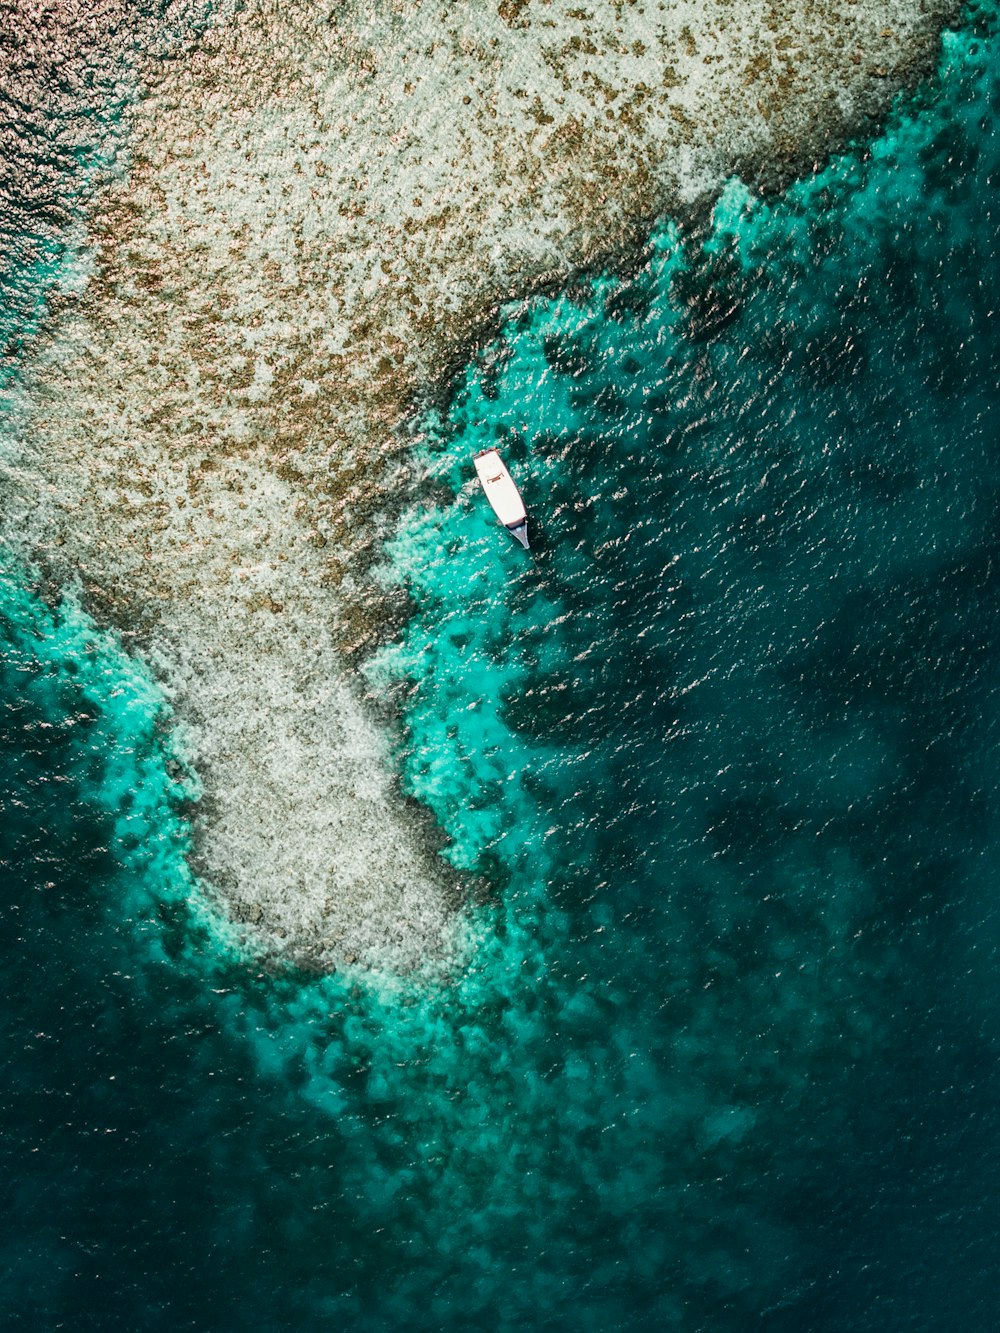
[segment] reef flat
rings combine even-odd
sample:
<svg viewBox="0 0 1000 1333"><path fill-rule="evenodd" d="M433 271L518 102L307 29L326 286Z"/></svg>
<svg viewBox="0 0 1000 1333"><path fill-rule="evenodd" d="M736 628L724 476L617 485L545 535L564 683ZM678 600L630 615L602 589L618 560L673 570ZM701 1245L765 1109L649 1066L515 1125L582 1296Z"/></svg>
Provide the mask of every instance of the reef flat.
<svg viewBox="0 0 1000 1333"><path fill-rule="evenodd" d="M197 817L199 872L264 946L336 962L407 967L452 948L459 888L420 820L397 794L388 762L388 743L352 681L349 658L375 642L389 612L365 574L397 503L418 485L399 427L421 389L441 374L497 303L628 249L655 214L709 197L733 171L770 186L826 151L931 66L951 3L653 3L589 5L502 0L500 4L386 3L324 7L253 0L207 29L196 46L144 62L144 94L130 113L128 168L94 198L90 214L92 271L80 295L60 304L24 380L14 438L5 446L4 535L57 584L80 585L93 612L154 663L184 728L205 795Z"/></svg>

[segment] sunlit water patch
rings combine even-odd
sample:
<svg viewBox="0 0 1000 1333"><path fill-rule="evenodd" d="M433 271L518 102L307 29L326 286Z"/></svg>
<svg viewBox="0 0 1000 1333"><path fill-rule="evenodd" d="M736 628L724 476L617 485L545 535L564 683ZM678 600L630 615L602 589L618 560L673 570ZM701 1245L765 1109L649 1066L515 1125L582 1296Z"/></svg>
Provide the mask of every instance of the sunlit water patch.
<svg viewBox="0 0 1000 1333"><path fill-rule="evenodd" d="M417 610L403 638L370 667L374 685L411 680L399 755L406 782L451 836L447 855L491 887L470 919L467 964L404 980L264 973L211 931L184 869L185 760L150 678L70 604L50 612L15 581L5 586L5 1092L5 1307L9 1327L491 1329L988 1327L993 1321L996 986L996 478L991 421L997 395L996 40L992 5L948 45L939 81L876 142L767 206L731 186L703 239L660 227L636 275L515 309L420 447L454 502L413 512L388 551L385 577L407 583ZM472 451L498 440L528 499L537 549L526 558L469 485Z"/></svg>

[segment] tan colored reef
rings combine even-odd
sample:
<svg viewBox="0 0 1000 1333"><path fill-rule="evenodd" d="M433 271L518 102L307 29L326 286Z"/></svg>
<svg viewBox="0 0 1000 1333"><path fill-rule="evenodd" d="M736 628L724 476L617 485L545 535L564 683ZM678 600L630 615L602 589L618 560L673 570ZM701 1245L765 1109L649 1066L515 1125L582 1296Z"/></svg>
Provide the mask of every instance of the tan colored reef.
<svg viewBox="0 0 1000 1333"><path fill-rule="evenodd" d="M361 702L344 655L370 644L385 614L365 582L366 561L386 522L386 494L408 494L415 482L397 429L419 390L437 377L496 302L626 249L654 214L708 197L735 168L770 182L819 155L931 64L948 4L907 2L666 0L617 3L541 0L459 3L374 0L369 6L248 0L236 16L218 22L194 50L146 70L147 92L134 111L128 172L98 197L92 214L93 274L82 297L65 303L27 380L24 417L5 488L5 528L57 581L81 581L90 605L153 661L187 729L206 795L198 817L198 870L263 945L321 959L406 967L450 949L459 887L390 779L385 738Z"/></svg>

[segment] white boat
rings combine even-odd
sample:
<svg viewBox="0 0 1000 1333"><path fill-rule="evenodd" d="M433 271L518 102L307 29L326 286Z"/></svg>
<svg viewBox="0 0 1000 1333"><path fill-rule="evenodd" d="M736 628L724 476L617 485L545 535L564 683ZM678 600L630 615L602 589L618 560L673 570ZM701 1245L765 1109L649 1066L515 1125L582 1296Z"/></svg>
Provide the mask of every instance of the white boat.
<svg viewBox="0 0 1000 1333"><path fill-rule="evenodd" d="M499 520L525 549L529 549L526 512L522 498L496 448L489 448L479 452L474 459L476 470L484 492Z"/></svg>

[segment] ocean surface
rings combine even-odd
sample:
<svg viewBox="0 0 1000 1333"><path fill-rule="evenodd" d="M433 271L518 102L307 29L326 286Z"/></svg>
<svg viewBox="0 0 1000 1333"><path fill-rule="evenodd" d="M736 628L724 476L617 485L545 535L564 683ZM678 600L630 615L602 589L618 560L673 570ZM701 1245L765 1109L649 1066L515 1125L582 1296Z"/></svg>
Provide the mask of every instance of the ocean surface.
<svg viewBox="0 0 1000 1333"><path fill-rule="evenodd" d="M403 634L366 665L371 689L405 697L396 748L404 789L428 805L450 838L446 855L481 883L466 962L446 977L360 980L268 972L242 959L203 902L183 860L197 783L153 678L69 598L48 605L29 572L10 565L0 583L0 844L3 1023L0 1322L5 1329L190 1330L980 1330L1000 1324L995 1262L1000 1240L1000 466L1000 39L996 3L983 0L945 40L938 77L900 102L885 129L774 199L761 201L735 180L702 222L662 220L627 274L593 276L560 296L511 305L495 340L473 358L448 403L414 423L414 442L442 498L410 509L383 553L381 578L408 587L415 610ZM4 280L9 376L66 257L58 219L13 253ZM497 441L528 500L534 549L530 558L499 529L472 481L471 453Z"/></svg>

